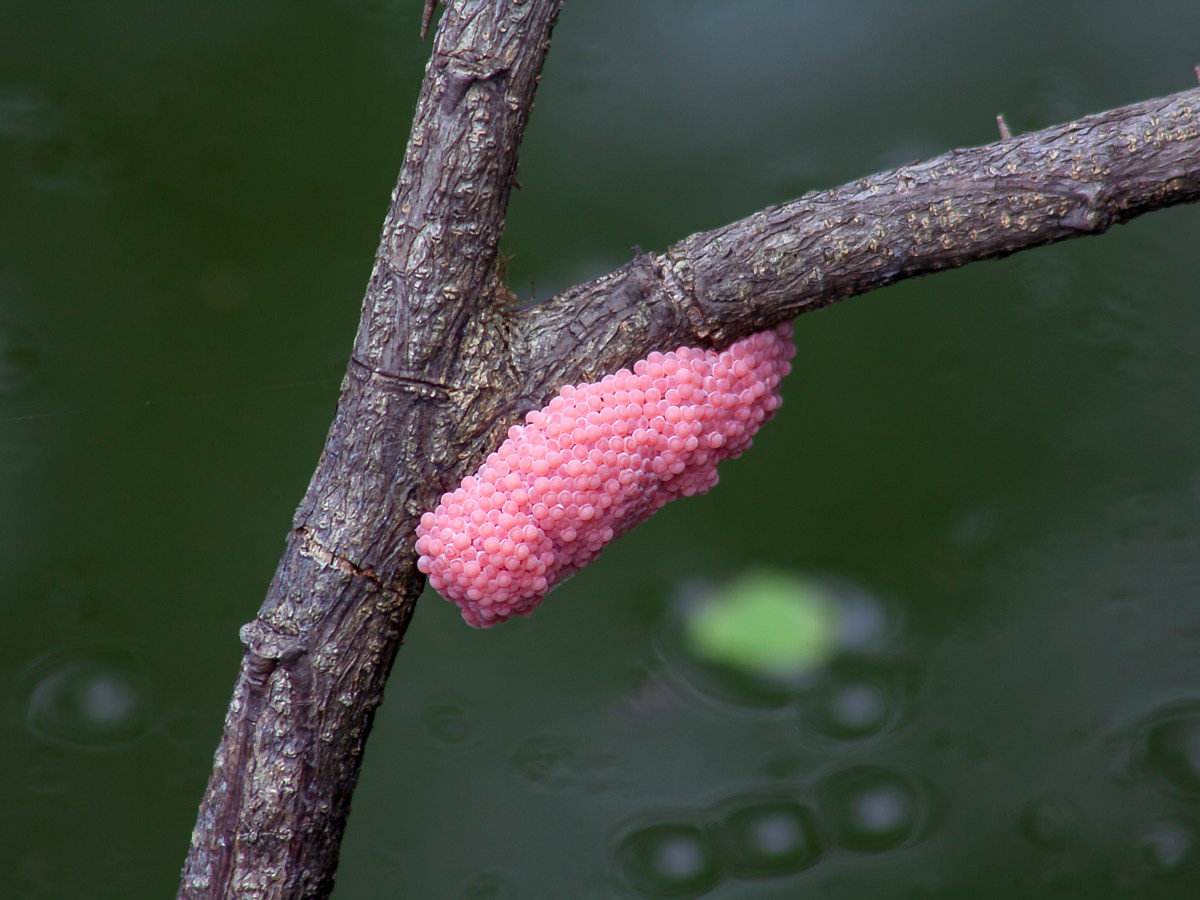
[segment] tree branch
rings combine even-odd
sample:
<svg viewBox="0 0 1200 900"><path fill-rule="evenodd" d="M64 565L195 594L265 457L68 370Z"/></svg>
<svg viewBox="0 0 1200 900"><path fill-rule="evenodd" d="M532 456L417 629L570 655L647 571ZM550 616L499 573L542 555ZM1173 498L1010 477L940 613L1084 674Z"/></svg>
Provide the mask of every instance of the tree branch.
<svg viewBox="0 0 1200 900"><path fill-rule="evenodd" d="M262 609L241 632L246 649L183 875L180 897L314 897L329 894L366 736L423 580L414 569L413 537L417 517L478 464L511 424L565 383L594 380L655 350L687 345L721 345L807 311L899 280L1109 228L1150 210L1200 198L1200 88L896 170L768 209L720 229L686 238L662 254L642 254L620 269L529 309L516 311L496 272L496 253L520 144L560 0L460 1L446 4L419 100L407 153L386 219L353 352L330 433Z"/></svg>
<svg viewBox="0 0 1200 900"><path fill-rule="evenodd" d="M257 618L242 629L245 654L184 869L179 896L190 898L285 898L326 896L332 888L339 848L367 734L423 579L415 570L412 548L415 520L459 461L450 448L481 445L494 423L497 388L508 368L496 342L502 300L494 262L520 143L560 0L499 3L473 1L449 4L440 22L403 165L384 225L352 356L323 454L294 521L281 562Z"/></svg>
<svg viewBox="0 0 1200 900"><path fill-rule="evenodd" d="M643 255L614 272L578 286L517 316L520 340L515 348L520 370L531 373L524 390L536 406L560 384L594 378L645 356L651 350L686 345L722 345L808 311L906 279L1075 237L1098 233L1152 210L1200 199L1200 88L1146 101L977 148L960 150L772 207L721 228L687 237L661 254Z"/></svg>

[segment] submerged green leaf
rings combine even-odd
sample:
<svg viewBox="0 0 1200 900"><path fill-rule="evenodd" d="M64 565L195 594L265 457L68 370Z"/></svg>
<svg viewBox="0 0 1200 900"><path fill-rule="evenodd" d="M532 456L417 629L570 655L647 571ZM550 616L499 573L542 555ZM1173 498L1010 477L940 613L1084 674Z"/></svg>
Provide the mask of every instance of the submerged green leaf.
<svg viewBox="0 0 1200 900"><path fill-rule="evenodd" d="M786 574L760 572L739 579L716 593L686 621L685 632L690 650L698 657L758 674L778 677L796 675L820 666L831 656L837 645L837 623L834 605L825 590L815 583Z"/></svg>

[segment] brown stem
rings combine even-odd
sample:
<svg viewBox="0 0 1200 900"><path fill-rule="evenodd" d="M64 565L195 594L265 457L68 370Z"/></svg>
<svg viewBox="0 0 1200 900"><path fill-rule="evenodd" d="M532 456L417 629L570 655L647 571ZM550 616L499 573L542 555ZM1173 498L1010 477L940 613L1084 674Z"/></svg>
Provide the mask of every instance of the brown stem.
<svg viewBox="0 0 1200 900"><path fill-rule="evenodd" d="M415 571L412 544L417 516L478 463L507 427L564 383L593 380L654 350L689 345L721 345L804 312L896 281L1104 229L1154 209L1200 198L1200 88L982 147L959 151L776 206L720 229L688 237L661 254L641 254L624 267L528 310L514 311L496 273L496 253L520 143L560 0L462 0L446 4L364 303L361 322L330 434L261 610L241 632L246 651L183 873L181 898L327 896L366 737L423 579Z"/></svg>

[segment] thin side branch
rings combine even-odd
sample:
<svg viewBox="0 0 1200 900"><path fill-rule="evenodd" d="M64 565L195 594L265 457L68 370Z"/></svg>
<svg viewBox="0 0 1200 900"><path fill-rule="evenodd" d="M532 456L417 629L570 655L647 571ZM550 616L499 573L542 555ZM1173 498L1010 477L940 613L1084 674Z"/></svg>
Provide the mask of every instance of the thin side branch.
<svg viewBox="0 0 1200 900"><path fill-rule="evenodd" d="M645 254L612 273L570 289L542 305L515 315L514 355L525 376L522 401L539 406L560 384L592 379L643 357L650 351L689 345L720 346L811 310L906 279L1071 238L1095 234L1153 210L1200 199L1200 88L1143 102L1000 142L950 153L772 207L721 228L687 237L661 254Z"/></svg>

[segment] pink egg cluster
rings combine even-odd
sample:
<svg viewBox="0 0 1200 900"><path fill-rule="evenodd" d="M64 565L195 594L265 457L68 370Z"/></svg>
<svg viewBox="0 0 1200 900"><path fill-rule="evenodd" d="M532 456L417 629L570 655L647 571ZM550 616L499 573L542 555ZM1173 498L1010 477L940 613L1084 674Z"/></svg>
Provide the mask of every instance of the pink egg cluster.
<svg viewBox="0 0 1200 900"><path fill-rule="evenodd" d="M459 605L468 625L487 628L513 615L529 615L551 587L585 566L615 537L635 526L675 497L704 493L718 482L717 462L744 452L759 428L781 404L778 389L794 354L791 323L740 340L722 352L686 347L650 356L597 382L564 387L546 408L528 413L524 424L509 429L507 441L455 490L444 495L436 509L423 515L417 530L418 567L441 595Z"/></svg>

